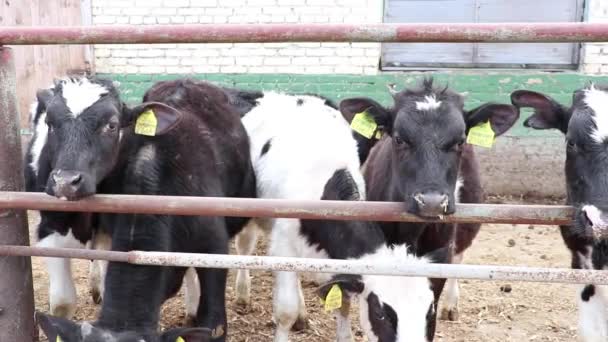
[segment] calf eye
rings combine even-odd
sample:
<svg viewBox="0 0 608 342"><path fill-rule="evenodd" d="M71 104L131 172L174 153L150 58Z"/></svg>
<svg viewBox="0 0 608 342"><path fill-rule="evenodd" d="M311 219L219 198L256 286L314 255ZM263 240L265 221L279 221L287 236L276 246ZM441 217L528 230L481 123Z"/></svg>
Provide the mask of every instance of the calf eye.
<svg viewBox="0 0 608 342"><path fill-rule="evenodd" d="M115 122L109 122L106 126L106 130L112 132L116 131L118 124Z"/></svg>
<svg viewBox="0 0 608 342"><path fill-rule="evenodd" d="M394 142L396 143L398 147L402 148L406 148L410 146L404 140L398 136L395 136L394 138Z"/></svg>

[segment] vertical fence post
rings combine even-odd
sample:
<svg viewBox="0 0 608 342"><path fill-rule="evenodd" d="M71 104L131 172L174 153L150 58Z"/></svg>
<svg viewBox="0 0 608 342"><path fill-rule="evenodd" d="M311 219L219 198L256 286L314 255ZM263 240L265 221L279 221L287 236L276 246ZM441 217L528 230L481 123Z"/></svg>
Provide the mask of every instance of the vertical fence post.
<svg viewBox="0 0 608 342"><path fill-rule="evenodd" d="M5 256L0 258L0 341L15 342L33 342L37 335L34 323L34 305L31 257L15 257ZM21 145L19 130L19 120L16 91L16 81L15 66L11 48L0 46L0 191L23 191L24 185L23 179ZM0 245L29 245L29 238L26 212L22 210L0 210Z"/></svg>

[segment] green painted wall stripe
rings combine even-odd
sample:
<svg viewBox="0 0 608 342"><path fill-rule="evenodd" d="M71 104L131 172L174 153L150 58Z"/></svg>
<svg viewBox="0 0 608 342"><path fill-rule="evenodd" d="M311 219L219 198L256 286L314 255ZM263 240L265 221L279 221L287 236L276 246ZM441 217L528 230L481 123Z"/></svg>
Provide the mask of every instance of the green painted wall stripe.
<svg viewBox="0 0 608 342"><path fill-rule="evenodd" d="M136 74L130 75L108 74L99 74L100 77L105 77L120 82L120 89L126 103L138 103L147 89L157 81L187 77L205 80L222 85L250 89L283 91L296 93L309 92L321 94L337 101L344 98L359 96L368 96L384 104L391 104L391 98L386 86L392 83L397 84L399 89L407 85L412 85L429 73L387 73L380 75L312 75L290 74L190 74L186 75L172 74ZM573 90L577 89L589 82L608 83L608 76L592 76L575 73L511 73L503 72L463 71L461 72L444 72L432 73L433 77L442 83L447 83L454 89L467 95L466 108L471 109L487 101L508 102L510 93L517 89L529 89L545 93L565 104L570 103ZM529 114L529 110L522 114L521 122L517 124L508 132L508 136L521 137L560 136L558 132L534 131L525 128L520 124Z"/></svg>

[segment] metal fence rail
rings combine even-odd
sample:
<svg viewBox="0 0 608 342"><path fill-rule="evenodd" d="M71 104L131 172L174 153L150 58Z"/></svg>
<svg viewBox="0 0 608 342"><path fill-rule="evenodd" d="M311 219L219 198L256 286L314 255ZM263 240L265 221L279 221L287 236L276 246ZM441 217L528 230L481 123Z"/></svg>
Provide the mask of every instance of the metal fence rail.
<svg viewBox="0 0 608 342"><path fill-rule="evenodd" d="M192 43L221 43L225 42L238 43L271 42L486 42L497 43L520 42L595 42L608 41L608 24L604 23L421 23L396 24L386 23L384 24L230 24L162 25L137 26L121 25L61 27L18 27L4 26L0 32L0 45L89 44Z"/></svg>
<svg viewBox="0 0 608 342"><path fill-rule="evenodd" d="M97 259L143 265L172 266L218 268L226 268L327 273L365 274L397 276L417 276L437 278L452 278L490 280L501 280L535 282L550 282L559 283L608 285L608 272L592 270L579 270L552 268L515 267L503 266L475 265L424 264L384 263L372 263L353 260L318 259L283 257L228 255L133 251L125 252L56 248L47 248L20 246L0 246L0 255L60 257L68 257L82 259Z"/></svg>
<svg viewBox="0 0 608 342"><path fill-rule="evenodd" d="M63 201L42 193L0 192L0 209L33 209L37 210L95 212L164 214L179 215L227 216L250 217L270 217L320 219L419 222L428 222L433 220L421 218L405 212L403 203L389 202L287 200L197 197L125 195L97 195L77 201ZM559 225L571 223L574 208L566 206L530 205L464 204L457 204L456 213L434 222L457 223L468 223L539 224Z"/></svg>

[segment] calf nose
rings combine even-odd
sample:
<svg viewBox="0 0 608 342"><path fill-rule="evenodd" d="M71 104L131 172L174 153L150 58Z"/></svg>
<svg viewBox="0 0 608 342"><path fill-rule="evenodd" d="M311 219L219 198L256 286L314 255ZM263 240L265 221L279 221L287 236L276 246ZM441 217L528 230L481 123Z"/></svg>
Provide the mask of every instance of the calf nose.
<svg viewBox="0 0 608 342"><path fill-rule="evenodd" d="M76 171L57 170L57 171L51 174L52 180L54 184L54 195L59 198L72 198L78 191L83 183L83 177L80 172Z"/></svg>
<svg viewBox="0 0 608 342"><path fill-rule="evenodd" d="M422 192L414 195L414 199L417 205L418 209L418 215L426 217L431 217L435 218L443 215L448 214L449 199L448 195L437 192Z"/></svg>

